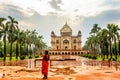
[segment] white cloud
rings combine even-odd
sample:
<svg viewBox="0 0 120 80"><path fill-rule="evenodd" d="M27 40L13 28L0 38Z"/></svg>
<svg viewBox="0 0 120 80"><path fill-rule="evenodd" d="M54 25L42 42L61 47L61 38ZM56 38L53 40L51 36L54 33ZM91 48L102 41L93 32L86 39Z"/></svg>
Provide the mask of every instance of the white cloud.
<svg viewBox="0 0 120 80"><path fill-rule="evenodd" d="M32 23L25 21L21 20L23 21L19 21L19 25L20 29L24 30L25 29L31 29L29 30L34 29L34 25Z"/></svg>
<svg viewBox="0 0 120 80"><path fill-rule="evenodd" d="M4 7L0 7L0 11L3 11L4 9Z"/></svg>
<svg viewBox="0 0 120 80"><path fill-rule="evenodd" d="M25 14L26 18L27 17L34 15L35 12L39 13L39 14L44 16L47 15L53 15L49 13L54 13L59 17L66 21L70 21L68 22L72 25L77 25L81 23L84 19L84 17L89 17L93 16L93 17L103 12L103 11L111 9L111 8L114 9L114 7L113 6L109 6L106 2L105 4L106 0L61 0L62 4L57 4L60 8L60 10L56 10L50 5L49 1L53 1L51 0L1 0L0 3L0 4L4 5L5 4L11 5L19 7L20 8L15 8ZM115 8L117 8L116 6Z"/></svg>
<svg viewBox="0 0 120 80"><path fill-rule="evenodd" d="M18 7L22 9L18 9L26 15L30 16L34 14L34 12L36 12L42 15L46 15L50 12L54 12L54 9L50 6L51 5L47 2L51 0L11 0L7 1L4 0L0 1L0 4L4 4L17 6Z"/></svg>
<svg viewBox="0 0 120 80"><path fill-rule="evenodd" d="M82 1L84 0L77 0L71 1L73 0L69 1L71 0L62 0L62 3L64 4L59 4L60 8L64 11L60 11L61 16L62 16L68 19L71 24L73 25L77 25L81 23L84 19L84 17L86 17L95 16L108 9L110 9L106 6L102 4L106 1L104 0L99 0L101 1L95 0L90 0L84 1L86 0Z"/></svg>
<svg viewBox="0 0 120 80"><path fill-rule="evenodd" d="M99 13L107 9L108 7L102 4L106 1L104 0L99 0L101 1L95 0L90 0L84 1L86 0L82 1L84 0L76 0L72 1L68 0L63 0L63 2L62 0L63 4L59 4L59 6L60 6L63 11L64 9L64 13L63 16L64 14L67 15L65 14L78 15L87 17L90 16L94 16ZM76 13L75 11L76 9Z"/></svg>

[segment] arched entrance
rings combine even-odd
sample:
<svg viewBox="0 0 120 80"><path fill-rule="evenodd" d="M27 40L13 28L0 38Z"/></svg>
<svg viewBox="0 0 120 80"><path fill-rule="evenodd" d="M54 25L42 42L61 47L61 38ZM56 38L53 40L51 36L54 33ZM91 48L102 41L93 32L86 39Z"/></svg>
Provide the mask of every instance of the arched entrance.
<svg viewBox="0 0 120 80"><path fill-rule="evenodd" d="M69 42L66 38L63 42L64 50L68 50L69 48Z"/></svg>

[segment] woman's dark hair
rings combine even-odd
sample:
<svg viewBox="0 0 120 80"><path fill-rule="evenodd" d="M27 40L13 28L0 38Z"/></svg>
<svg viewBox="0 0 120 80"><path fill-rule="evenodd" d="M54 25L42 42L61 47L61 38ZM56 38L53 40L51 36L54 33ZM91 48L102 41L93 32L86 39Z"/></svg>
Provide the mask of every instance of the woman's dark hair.
<svg viewBox="0 0 120 80"><path fill-rule="evenodd" d="M48 52L49 51L45 50L45 54L48 54Z"/></svg>
<svg viewBox="0 0 120 80"><path fill-rule="evenodd" d="M49 57L49 54L48 57L44 56L44 58L47 62L50 58ZM48 51L46 50L45 49L45 54L48 54Z"/></svg>

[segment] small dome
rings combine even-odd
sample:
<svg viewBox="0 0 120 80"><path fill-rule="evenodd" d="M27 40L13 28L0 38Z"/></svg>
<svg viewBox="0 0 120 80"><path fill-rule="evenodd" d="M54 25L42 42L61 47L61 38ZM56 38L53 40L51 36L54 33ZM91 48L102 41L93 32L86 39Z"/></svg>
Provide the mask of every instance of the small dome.
<svg viewBox="0 0 120 80"><path fill-rule="evenodd" d="M54 31L51 31L51 34L54 34Z"/></svg>
<svg viewBox="0 0 120 80"><path fill-rule="evenodd" d="M81 31L79 29L78 34L78 36L81 36Z"/></svg>
<svg viewBox="0 0 120 80"><path fill-rule="evenodd" d="M53 30L51 33L51 36L55 36L55 34Z"/></svg>

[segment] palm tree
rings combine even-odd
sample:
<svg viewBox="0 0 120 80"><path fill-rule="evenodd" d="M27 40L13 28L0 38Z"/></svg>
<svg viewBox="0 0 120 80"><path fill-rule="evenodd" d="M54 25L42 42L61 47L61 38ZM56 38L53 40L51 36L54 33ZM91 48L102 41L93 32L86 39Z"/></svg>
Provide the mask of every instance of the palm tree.
<svg viewBox="0 0 120 80"><path fill-rule="evenodd" d="M2 46L3 44L1 40L0 42L0 57L3 57L2 48L3 50Z"/></svg>
<svg viewBox="0 0 120 80"><path fill-rule="evenodd" d="M103 34L103 30L102 30L97 34L98 38L98 42L100 50L99 49L101 56L104 52L103 53L104 49L104 39Z"/></svg>
<svg viewBox="0 0 120 80"><path fill-rule="evenodd" d="M104 59L106 54L108 59L108 34L107 36L108 33L106 29L102 29L98 34L97 37L98 35L98 41L100 45L101 51L104 56Z"/></svg>
<svg viewBox="0 0 120 80"><path fill-rule="evenodd" d="M35 47L36 37L37 39L37 34L36 30L32 30L34 31L30 31L26 32L29 34L26 36L27 41L26 41L29 47L29 51L32 52L33 48L32 50L33 47L31 46L34 45ZM31 52L30 57L32 54Z"/></svg>
<svg viewBox="0 0 120 80"><path fill-rule="evenodd" d="M8 31L9 26L7 21L5 24L3 22L7 19L0 17L0 37L3 37L4 47L4 65L5 67L6 57L6 39Z"/></svg>
<svg viewBox="0 0 120 80"><path fill-rule="evenodd" d="M114 43L114 48L115 54L116 64L115 62L116 71L118 69L117 66L117 48L116 41L119 40L119 35L118 30L120 30L120 28L117 26L119 25L111 24L112 26L112 30Z"/></svg>
<svg viewBox="0 0 120 80"><path fill-rule="evenodd" d="M118 46L119 52L118 50L120 56L120 41L119 39Z"/></svg>
<svg viewBox="0 0 120 80"><path fill-rule="evenodd" d="M8 20L9 28L9 32L8 36L9 34L8 39L10 43L10 62L12 59L12 47L13 43L15 40L15 30L18 29L17 24L18 26L18 21L17 21L13 18L10 16L7 17L11 20L9 22Z"/></svg>
<svg viewBox="0 0 120 80"><path fill-rule="evenodd" d="M35 45L40 49L42 49L42 42L43 36L38 36L36 40Z"/></svg>
<svg viewBox="0 0 120 80"><path fill-rule="evenodd" d="M19 40L18 41L20 45L19 49L20 47L20 57L22 54L21 55L22 52L21 51L23 50L22 46L25 42L26 38L26 35L24 31L21 31L19 35Z"/></svg>
<svg viewBox="0 0 120 80"><path fill-rule="evenodd" d="M98 25L98 24L94 24L92 29L91 30L90 34L94 33L92 34L96 36L100 29L101 30L100 26L99 28Z"/></svg>
<svg viewBox="0 0 120 80"><path fill-rule="evenodd" d="M88 38L87 39L86 43L88 46L89 52L92 53L93 53L94 45L93 47L94 43L94 39L93 35Z"/></svg>
<svg viewBox="0 0 120 80"><path fill-rule="evenodd" d="M25 33L26 34L25 41L26 46L27 50L27 55L29 55L29 54L28 51L29 53L28 49L31 41L29 35L30 35L30 31L28 30L26 30Z"/></svg>
<svg viewBox="0 0 120 80"><path fill-rule="evenodd" d="M95 53L99 50L97 50L98 48L98 46L97 42L98 44L97 40L97 36L98 32L102 29L99 27L98 28L98 24L94 24L92 29L91 30L90 34L94 34L92 35L93 37L94 42L93 40L94 44L93 47L94 54Z"/></svg>
<svg viewBox="0 0 120 80"><path fill-rule="evenodd" d="M107 26L109 38L108 37L109 41L110 45L109 43L110 49L110 58L112 58L112 42L113 34L112 30L113 24L108 24Z"/></svg>
<svg viewBox="0 0 120 80"><path fill-rule="evenodd" d="M119 35L118 30L120 30L120 28L117 26L119 25L111 24L113 26L112 29L114 42L115 55L116 60L117 58L117 48L116 41L119 40Z"/></svg>
<svg viewBox="0 0 120 80"><path fill-rule="evenodd" d="M16 29L18 30L15 30L15 34L16 46L16 60L18 60L19 52L19 45L20 33L21 35L20 29Z"/></svg>

